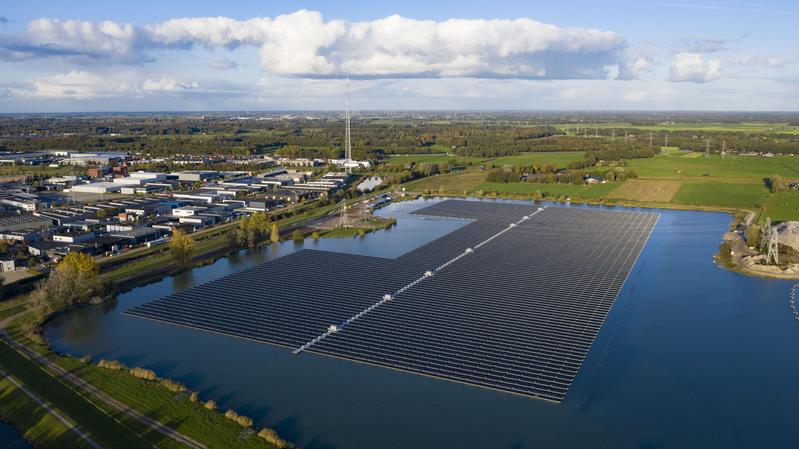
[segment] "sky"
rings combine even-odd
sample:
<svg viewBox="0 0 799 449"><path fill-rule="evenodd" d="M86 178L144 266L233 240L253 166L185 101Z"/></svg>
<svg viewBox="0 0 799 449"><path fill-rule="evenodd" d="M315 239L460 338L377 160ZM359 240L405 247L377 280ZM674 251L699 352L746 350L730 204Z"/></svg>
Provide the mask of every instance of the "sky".
<svg viewBox="0 0 799 449"><path fill-rule="evenodd" d="M799 102L799 30L799 3L788 1L655 0L649 1L417 1L389 2L367 1L138 1L134 2L3 0L0 4L0 113L39 112L338 110L344 107L345 79L349 77L353 108L364 110L688 110L795 111Z"/></svg>

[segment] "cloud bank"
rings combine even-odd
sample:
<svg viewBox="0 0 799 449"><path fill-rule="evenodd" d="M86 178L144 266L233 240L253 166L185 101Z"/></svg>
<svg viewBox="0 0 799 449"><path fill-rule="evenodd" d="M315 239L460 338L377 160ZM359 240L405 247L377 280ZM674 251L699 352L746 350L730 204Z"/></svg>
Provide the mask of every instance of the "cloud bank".
<svg viewBox="0 0 799 449"><path fill-rule="evenodd" d="M626 78L632 78L651 64L645 58L625 59L626 40L615 32L594 29L561 27L525 18L512 20L452 19L440 21L410 19L395 15L373 21L351 22L324 19L319 12L301 10L272 18L256 18L241 20L224 17L181 18L144 26L108 21L95 22L41 18L31 21L24 35L17 38L3 37L0 41L0 58L11 61L41 58L59 58L78 63L97 60L117 64L140 64L150 61L152 52L159 49L224 48L231 49L244 46L257 48L263 70L276 75L309 78L340 77L346 75L363 78L429 78L452 77L541 79L600 79L608 77L611 66Z"/></svg>

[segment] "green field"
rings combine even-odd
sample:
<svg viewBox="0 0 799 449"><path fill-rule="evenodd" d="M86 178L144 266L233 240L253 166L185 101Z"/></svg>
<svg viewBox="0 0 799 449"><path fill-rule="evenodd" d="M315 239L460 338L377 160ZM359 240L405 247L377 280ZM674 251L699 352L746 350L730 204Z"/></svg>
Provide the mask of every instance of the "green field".
<svg viewBox="0 0 799 449"><path fill-rule="evenodd" d="M408 155L395 155L389 156L388 162L397 164L420 163L429 163L450 162L458 164L459 163L475 163L485 160L482 158L464 156L450 155L443 153L441 154L430 154Z"/></svg>
<svg viewBox="0 0 799 449"><path fill-rule="evenodd" d="M799 220L799 191L785 191L772 194L760 219L763 220L767 217L771 218L772 222Z"/></svg>
<svg viewBox="0 0 799 449"><path fill-rule="evenodd" d="M769 191L763 184L757 183L749 184L714 182L689 181L683 183L681 187L673 199L674 202L691 205L732 207L737 208L755 208L763 204L769 195Z"/></svg>
<svg viewBox="0 0 799 449"><path fill-rule="evenodd" d="M481 191L485 193L492 192L496 192L500 194L523 195L530 195L537 191L547 196L557 196L564 195L578 197L586 199L597 199L605 196L620 186L620 183L613 183L586 185L560 184L526 183L496 183L484 182L474 189L474 192Z"/></svg>
<svg viewBox="0 0 799 449"><path fill-rule="evenodd" d="M566 168L570 162L582 159L586 154L583 152L542 152L538 153L526 153L518 155L495 158L484 162L488 165L500 166L507 165L512 165L531 166L535 164L543 165L547 164L551 164L558 168Z"/></svg>
<svg viewBox="0 0 799 449"><path fill-rule="evenodd" d="M786 124L752 122L752 123L684 123L649 125L634 125L627 123L613 123L581 124L580 127L582 135L582 128L587 127L589 134L595 129L608 129L612 128L621 129L637 129L645 131L714 131L759 133L770 134L774 133L799 134L799 127ZM565 131L567 128L572 134L575 130L576 124L557 124L559 125L552 125Z"/></svg>
<svg viewBox="0 0 799 449"><path fill-rule="evenodd" d="M699 177L727 179L740 179L761 180L775 174L779 175L787 179L799 179L799 157L783 156L776 156L772 158L766 158L755 156L729 156L725 158L713 155L709 158L696 154L700 157L688 157L683 153L666 153L651 158L633 159L628 161L629 166L641 177L693 178Z"/></svg>

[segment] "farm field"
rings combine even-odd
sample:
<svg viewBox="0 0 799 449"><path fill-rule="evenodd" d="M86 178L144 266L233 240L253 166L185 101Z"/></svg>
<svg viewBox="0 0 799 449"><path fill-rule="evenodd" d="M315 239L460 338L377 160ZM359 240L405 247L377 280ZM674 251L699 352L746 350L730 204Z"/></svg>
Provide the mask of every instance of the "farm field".
<svg viewBox="0 0 799 449"><path fill-rule="evenodd" d="M583 152L542 152L538 153L527 153L511 156L501 157L485 161L487 165L501 166L506 165L515 165L530 166L534 164L551 164L558 168L566 168L570 162L582 159L586 153Z"/></svg>
<svg viewBox="0 0 799 449"><path fill-rule="evenodd" d="M697 178L696 177L727 179L742 179L761 180L770 176L776 174L788 179L799 179L799 157L781 156L776 156L772 158L764 158L756 156L730 156L723 158L714 155L707 159L700 153L689 153L685 154L675 153L657 155L653 158L635 159L628 161L629 166L641 177Z"/></svg>
<svg viewBox="0 0 799 449"><path fill-rule="evenodd" d="M765 222L766 216L770 218L772 222L777 222L795 220L799 220L799 191L785 191L775 193L770 196L767 204L761 216L760 220Z"/></svg>
<svg viewBox="0 0 799 449"><path fill-rule="evenodd" d="M763 183L745 183L704 182L698 181L696 182L684 182L674 198L674 202L693 205L750 208L755 208L763 204L770 194L768 190Z"/></svg>
<svg viewBox="0 0 799 449"><path fill-rule="evenodd" d="M397 164L420 163L430 163L447 162L458 163L459 160L461 163L478 162L482 161L485 159L473 157L452 155L443 153L439 154L430 154L408 155L395 155L389 156L388 162Z"/></svg>
<svg viewBox="0 0 799 449"><path fill-rule="evenodd" d="M428 191L438 193L442 193L464 195L472 191L478 186L484 182L487 176L487 171L473 169L456 173L434 176L406 183L404 186L407 190L417 192L423 192Z"/></svg>
<svg viewBox="0 0 799 449"><path fill-rule="evenodd" d="M645 180L633 179L627 181L619 188L613 191L608 197L612 198L638 201L661 202L670 202L682 185L680 181L655 180Z"/></svg>
<svg viewBox="0 0 799 449"><path fill-rule="evenodd" d="M589 132L593 129L608 129L612 128L621 129L637 129L645 131L724 131L728 132L773 133L799 134L799 127L790 125L786 123L778 123L754 122L750 123L683 123L648 125L634 125L627 123L613 123L581 124L581 128L586 127ZM558 124L553 126L564 130L569 129L573 134L576 124Z"/></svg>
<svg viewBox="0 0 799 449"><path fill-rule="evenodd" d="M481 191L485 193L490 192L496 192L501 194L524 195L530 195L537 191L547 196L556 196L565 195L579 197L585 199L597 199L607 196L607 194L623 185L619 183L613 183L586 185L560 184L526 183L521 182L517 183L496 183L486 182L479 185L473 192Z"/></svg>

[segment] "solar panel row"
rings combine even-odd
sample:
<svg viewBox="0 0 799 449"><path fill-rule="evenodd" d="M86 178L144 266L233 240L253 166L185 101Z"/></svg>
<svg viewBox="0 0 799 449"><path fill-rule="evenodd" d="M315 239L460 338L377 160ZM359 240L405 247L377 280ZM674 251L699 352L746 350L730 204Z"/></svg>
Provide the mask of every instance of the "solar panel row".
<svg viewBox="0 0 799 449"><path fill-rule="evenodd" d="M657 220L658 214L552 207L519 222L539 208L529 205L447 200L415 212L421 215L471 219L472 223L395 259L390 259L305 250L126 311L132 315L258 341L297 348L318 336L330 326L356 316L343 331L332 333L306 349L313 352L554 401L562 401ZM396 299L372 306L383 297L418 279L425 271L439 267L486 239L491 241L403 291Z"/></svg>

